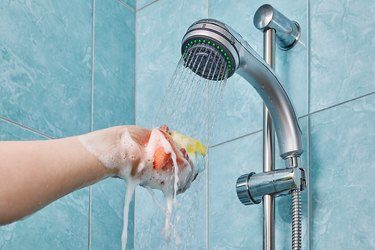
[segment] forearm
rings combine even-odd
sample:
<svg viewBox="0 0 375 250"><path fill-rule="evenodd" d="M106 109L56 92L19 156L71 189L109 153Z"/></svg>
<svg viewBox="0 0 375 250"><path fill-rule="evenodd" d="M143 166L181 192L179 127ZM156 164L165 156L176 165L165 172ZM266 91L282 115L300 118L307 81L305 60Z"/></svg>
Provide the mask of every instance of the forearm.
<svg viewBox="0 0 375 250"><path fill-rule="evenodd" d="M149 130L135 126L119 126L93 132L79 136L55 140L37 141L24 141L0 142L0 225L10 223L36 211L57 199L75 190L91 184L110 176L117 176L131 183L159 189L168 194L184 192L197 175L197 170L189 159L185 149L175 146L167 128ZM178 182L174 183L176 173L178 176ZM174 169L178 167L178 172Z"/></svg>
<svg viewBox="0 0 375 250"><path fill-rule="evenodd" d="M0 165L0 224L6 224L23 217L40 209L55 200L75 190L86 186L109 176L115 175L115 172L103 167L100 161L88 151L86 150L77 137L72 137L57 140L35 141L18 141L0 142L0 154L1 158ZM109 129L100 136L104 137L117 132L116 131Z"/></svg>

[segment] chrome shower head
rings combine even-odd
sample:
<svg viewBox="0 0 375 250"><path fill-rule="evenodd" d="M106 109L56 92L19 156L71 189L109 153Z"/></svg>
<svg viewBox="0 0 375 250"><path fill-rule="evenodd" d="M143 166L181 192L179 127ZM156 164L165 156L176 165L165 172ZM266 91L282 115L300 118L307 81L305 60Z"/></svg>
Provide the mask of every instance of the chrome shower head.
<svg viewBox="0 0 375 250"><path fill-rule="evenodd" d="M238 65L239 59L236 49L232 46L233 38L225 24L213 19L203 19L193 24L188 30L182 41L181 51L184 57L185 65L197 74L209 80L221 80L226 76L228 78L233 75ZM198 61L200 62L199 64L193 63Z"/></svg>
<svg viewBox="0 0 375 250"><path fill-rule="evenodd" d="M281 156L284 159L296 156L300 156L303 152L301 138L301 134L296 116L291 103L287 95L275 73L267 64L237 32L227 25L219 21L211 19L203 19L190 26L182 40L181 52L185 61L184 65L200 76L210 80L221 80L226 77L230 77L236 72L249 82L256 90L261 97L270 112L275 125L275 128L278 139ZM212 71L213 66L216 70Z"/></svg>

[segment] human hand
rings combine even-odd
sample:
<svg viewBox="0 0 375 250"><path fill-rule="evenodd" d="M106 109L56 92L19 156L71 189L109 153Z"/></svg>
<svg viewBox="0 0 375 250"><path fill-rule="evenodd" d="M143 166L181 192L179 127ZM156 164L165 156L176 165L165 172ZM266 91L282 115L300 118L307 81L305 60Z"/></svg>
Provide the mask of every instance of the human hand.
<svg viewBox="0 0 375 250"><path fill-rule="evenodd" d="M187 189L198 174L198 170L196 162L194 161L195 157L190 157L185 148L174 141L168 127L164 125L157 129L150 130L136 126L120 126L94 132L80 137L80 141L90 152L94 154L111 173L111 175L125 179L129 183L139 184L146 187L159 189L168 194L175 193L182 193Z"/></svg>
<svg viewBox="0 0 375 250"><path fill-rule="evenodd" d="M136 179L139 180L141 185L148 187L160 189L166 193L170 193L176 189L176 193L181 193L185 191L195 179L197 177L198 173L197 163L191 160L185 148L180 146L173 140L172 135L167 126L165 124L158 129L150 130L134 126L127 127L127 130L132 140L140 146L133 145L131 148L135 149L133 155L135 156L132 165L131 176Z"/></svg>

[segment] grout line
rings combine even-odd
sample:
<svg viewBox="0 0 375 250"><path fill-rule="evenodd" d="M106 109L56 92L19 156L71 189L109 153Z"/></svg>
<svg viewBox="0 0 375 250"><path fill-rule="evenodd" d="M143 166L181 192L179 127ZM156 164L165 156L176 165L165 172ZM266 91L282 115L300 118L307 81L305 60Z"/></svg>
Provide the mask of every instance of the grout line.
<svg viewBox="0 0 375 250"><path fill-rule="evenodd" d="M21 124L8 118L1 116L0 115L0 120L1 120L8 123L16 126L33 133L38 135L42 137L44 137L48 139L53 139L55 138L44 133L34 129Z"/></svg>
<svg viewBox="0 0 375 250"><path fill-rule="evenodd" d="M330 109L333 108L349 103L353 101L354 101L370 96L375 94L375 91L368 93L351 99L349 100L343 101L339 103L323 108L312 112L308 114L310 116Z"/></svg>
<svg viewBox="0 0 375 250"><path fill-rule="evenodd" d="M159 1L160 0L155 0L145 5L138 9L136 9L136 11L140 11L153 4Z"/></svg>
<svg viewBox="0 0 375 250"><path fill-rule="evenodd" d="M311 129L311 118L309 115L307 118L307 166L308 170L307 183L307 188L308 196L307 201L308 221L308 226L307 230L308 240L308 244L307 249L310 250L311 248L311 242L312 222L312 199L311 178Z"/></svg>
<svg viewBox="0 0 375 250"><path fill-rule="evenodd" d="M309 250L311 249L312 221L312 201L311 178L311 136L310 131L311 133L311 120L309 115L307 115L307 165L308 169L307 190L308 194L307 203L308 214L307 237L308 237L307 242L307 249ZM310 115L311 104L311 59L311 26L310 17L311 15L310 2L311 1L307 0L307 68L307 80L308 86L307 91L308 105L307 110Z"/></svg>
<svg viewBox="0 0 375 250"><path fill-rule="evenodd" d="M118 3L127 9L133 12L137 11L135 9L135 8L132 7L126 3L120 0L116 0Z"/></svg>
<svg viewBox="0 0 375 250"><path fill-rule="evenodd" d="M308 117L309 115L310 114L307 114L300 116L297 118L298 120L304 118Z"/></svg>
<svg viewBox="0 0 375 250"><path fill-rule="evenodd" d="M91 29L92 35L91 39L92 38L91 65L91 101L90 120L90 131L93 131L94 125L94 88L95 66L95 0L92 0L92 31ZM92 236L91 234L92 226L92 220L91 222L92 216L92 186L90 185L88 189L88 250L92 249L91 248L91 240Z"/></svg>
<svg viewBox="0 0 375 250"><path fill-rule="evenodd" d="M341 102L325 108L312 112L308 114L303 115L298 117L298 119L309 117L312 115L337 107L351 102L360 99L373 95L375 95L375 91L362 95L346 101ZM214 144L209 146L209 148L214 148L222 145L228 143L238 140L243 138L257 133L263 131L261 130L255 130L255 131L236 137L225 141Z"/></svg>
<svg viewBox="0 0 375 250"><path fill-rule="evenodd" d="M91 207L92 203L92 186L90 185L88 189L88 198L89 196L88 204L89 202L88 207L89 205L88 210L88 218L89 216L88 225L88 250L92 249L91 248L91 226L92 228L91 222L92 224L91 219L92 211Z"/></svg>
<svg viewBox="0 0 375 250"><path fill-rule="evenodd" d="M209 148L214 148L230 142L232 142L246 137L260 132L263 130L256 130L256 131L249 133L245 134L241 136L236 137L222 142L209 146Z"/></svg>
<svg viewBox="0 0 375 250"><path fill-rule="evenodd" d="M95 67L95 0L92 0L92 45L91 58L92 56L91 63L91 101L90 120L90 131L93 131L94 129L93 120L94 122L94 95Z"/></svg>
<svg viewBox="0 0 375 250"><path fill-rule="evenodd" d="M137 105L137 94L136 96L137 90L137 51L138 48L137 43L137 33L138 35L137 26L137 12L135 12L134 19L135 19L134 24L134 124L138 124L136 123Z"/></svg>
<svg viewBox="0 0 375 250"><path fill-rule="evenodd" d="M137 123L137 115L136 117L137 111L137 107L136 103L137 97L136 92L137 94L137 55L137 33L138 35L137 28L137 11L135 11L134 16L134 94L134 106L133 111L134 109L134 115L133 120L135 126ZM134 201L133 212L133 249L135 249L136 235L136 192L134 192L133 197Z"/></svg>

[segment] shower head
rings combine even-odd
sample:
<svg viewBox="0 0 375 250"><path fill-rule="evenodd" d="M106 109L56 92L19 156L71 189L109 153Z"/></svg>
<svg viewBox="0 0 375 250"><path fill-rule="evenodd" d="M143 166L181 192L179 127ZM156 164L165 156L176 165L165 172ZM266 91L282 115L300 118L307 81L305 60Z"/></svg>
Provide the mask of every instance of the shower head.
<svg viewBox="0 0 375 250"><path fill-rule="evenodd" d="M196 22L190 26L182 40L182 45L181 50L185 63L184 65L200 76L209 80L219 81L230 77L236 72L249 82L255 89L262 98L270 113L274 122L281 155L283 159L301 155L303 151L301 140L301 134L296 116L291 103L276 74L267 64L237 32L227 25L219 21L212 19L203 19Z"/></svg>
<svg viewBox="0 0 375 250"><path fill-rule="evenodd" d="M237 50L233 45L234 41L233 37L230 33L225 24L213 19L203 19L193 24L188 30L183 39L181 50L185 61L185 65L197 74L209 80L222 80L225 76L228 78L234 74L239 62L239 58Z"/></svg>

